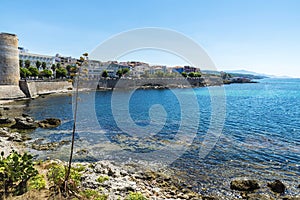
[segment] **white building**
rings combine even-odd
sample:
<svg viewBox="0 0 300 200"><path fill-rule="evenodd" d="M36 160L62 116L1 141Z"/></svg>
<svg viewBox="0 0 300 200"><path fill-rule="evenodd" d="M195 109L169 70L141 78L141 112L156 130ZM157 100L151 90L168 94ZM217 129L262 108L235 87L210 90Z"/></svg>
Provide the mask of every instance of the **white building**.
<svg viewBox="0 0 300 200"><path fill-rule="evenodd" d="M53 65L51 64L55 64L55 56L50 56L38 54L28 53L28 51L24 50L19 48L19 60L23 60L23 66L26 60L28 60L30 61L30 63L31 66L36 66L36 61L45 62L48 68L49 68Z"/></svg>
<svg viewBox="0 0 300 200"><path fill-rule="evenodd" d="M89 60L88 63L88 70L89 78L101 78L103 71L108 69L109 65L113 62L108 61L110 62L103 62L96 60Z"/></svg>
<svg viewBox="0 0 300 200"><path fill-rule="evenodd" d="M131 73L132 76L135 77L140 78L142 76L146 74L150 74L150 69L149 65L139 65L134 67L133 66Z"/></svg>
<svg viewBox="0 0 300 200"><path fill-rule="evenodd" d="M167 67L165 66L157 65L153 65L155 66L151 66L150 69L150 74L156 74L158 72L167 73Z"/></svg>

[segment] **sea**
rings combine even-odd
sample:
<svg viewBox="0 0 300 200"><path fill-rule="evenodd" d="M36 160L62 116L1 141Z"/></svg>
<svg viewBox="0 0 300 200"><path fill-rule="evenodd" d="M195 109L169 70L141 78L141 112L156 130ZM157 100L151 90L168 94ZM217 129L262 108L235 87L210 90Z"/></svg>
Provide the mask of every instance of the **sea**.
<svg viewBox="0 0 300 200"><path fill-rule="evenodd" d="M176 172L178 176L188 181L196 191L202 194L225 195L232 196L239 195L230 190L230 181L239 178L258 179L264 187L259 192L264 193L268 192L266 183L279 179L287 185L287 194L295 195L300 193L297 187L300 183L300 79L283 79L268 78L257 80L258 83L232 84L228 85L194 88L148 89L97 91L81 91L76 99L72 94L49 95L26 101L23 111L38 120L52 117L62 119L62 125L53 129L38 129L30 133L31 140L26 143L29 151L36 155L39 160L47 158L67 160L71 145L63 145L55 150L39 151L31 148L31 144L66 141L70 141L74 119L74 113L77 103L75 153L74 160L79 161L93 162L99 160L111 160L115 162L126 162L147 163L154 166L166 166Z"/></svg>

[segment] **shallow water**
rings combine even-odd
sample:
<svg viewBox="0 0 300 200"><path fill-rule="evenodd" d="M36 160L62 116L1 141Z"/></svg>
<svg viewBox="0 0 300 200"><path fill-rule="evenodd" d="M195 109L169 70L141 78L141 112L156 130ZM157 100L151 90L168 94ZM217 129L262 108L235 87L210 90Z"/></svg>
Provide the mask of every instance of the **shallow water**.
<svg viewBox="0 0 300 200"><path fill-rule="evenodd" d="M186 178L202 193L219 193L230 195L229 183L232 178L247 177L258 179L264 182L277 179L284 181L288 187L288 193L293 194L300 193L295 185L299 185L300 165L300 79L265 79L256 84L235 84L218 87L186 89L119 91L84 92L80 94L77 131L76 138L76 150L84 149L88 150L88 155L75 155L75 159L82 160L88 160L111 159L121 161L140 159L169 165L180 172L179 176ZM72 110L72 97L68 95L52 95L29 101L24 108L24 111L38 119L49 117L56 117L63 120L62 126L49 130L38 129L31 134L31 138L45 138L44 142L70 140L73 119ZM69 146L65 146L56 151L43 152L33 151L42 158L49 156L54 158L66 159ZM214 127L210 126L215 123L221 127L221 133ZM223 107L221 101L223 97L226 101ZM221 123L223 114L225 123ZM202 188L208 188L205 192Z"/></svg>

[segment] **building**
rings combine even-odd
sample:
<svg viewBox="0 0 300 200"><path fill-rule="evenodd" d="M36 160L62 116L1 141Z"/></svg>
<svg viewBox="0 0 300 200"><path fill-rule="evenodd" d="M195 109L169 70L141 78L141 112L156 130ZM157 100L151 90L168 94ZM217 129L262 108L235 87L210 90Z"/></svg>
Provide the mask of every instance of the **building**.
<svg viewBox="0 0 300 200"><path fill-rule="evenodd" d="M70 56L66 57L67 56L61 56L60 54L56 54L55 57L55 63L59 63L62 67L67 67L68 65L75 66L78 60L79 59L74 58Z"/></svg>
<svg viewBox="0 0 300 200"><path fill-rule="evenodd" d="M114 77L118 77L117 75L117 71L120 69L128 68L131 72L132 68L131 66L118 64L117 62L113 62L109 64L106 70L107 70L107 71L109 75L109 77L116 78Z"/></svg>
<svg viewBox="0 0 300 200"><path fill-rule="evenodd" d="M131 74L131 76L139 78L145 75L146 74L150 74L150 68L148 64L147 65L141 64L143 65L137 65L139 66L132 67Z"/></svg>
<svg viewBox="0 0 300 200"><path fill-rule="evenodd" d="M150 69L149 73L153 75L159 72L166 73L167 73L167 67L166 66L158 65L154 65L150 67Z"/></svg>
<svg viewBox="0 0 300 200"><path fill-rule="evenodd" d="M200 72L200 69L195 67L189 66L184 66L184 72L188 73L195 72Z"/></svg>
<svg viewBox="0 0 300 200"><path fill-rule="evenodd" d="M89 78L96 79L97 79L101 78L103 71L108 69L108 66L113 62L107 61L109 62L103 62L96 60L89 60L88 63L88 70Z"/></svg>
<svg viewBox="0 0 300 200"><path fill-rule="evenodd" d="M196 72L200 72L200 69L195 67L189 66L183 66L185 67L179 66L174 66L176 67L172 67L172 72L176 72L181 74L181 73L185 72L187 73Z"/></svg>
<svg viewBox="0 0 300 200"><path fill-rule="evenodd" d="M32 66L36 66L36 62L39 61L42 63L45 62L47 67L47 68L51 68L52 64L55 64L55 56L50 56L38 54L29 53L28 51L21 47L19 47L19 60L22 60L24 65L24 63L27 59L28 60L30 61L30 65Z"/></svg>
<svg viewBox="0 0 300 200"><path fill-rule="evenodd" d="M184 68L181 66L174 66L176 67L172 67L172 72L180 73L180 75L183 71L184 73Z"/></svg>

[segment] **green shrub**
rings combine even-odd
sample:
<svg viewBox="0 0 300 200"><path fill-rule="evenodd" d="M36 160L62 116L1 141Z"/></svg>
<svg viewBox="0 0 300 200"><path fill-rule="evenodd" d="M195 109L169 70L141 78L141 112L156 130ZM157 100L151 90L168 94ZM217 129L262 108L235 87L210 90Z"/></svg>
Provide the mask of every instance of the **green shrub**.
<svg viewBox="0 0 300 200"><path fill-rule="evenodd" d="M65 167L63 165L53 164L50 168L47 174L48 179L52 185L51 187L54 191L58 191L59 192L64 191L65 185L64 180L65 182L66 171L67 171ZM77 191L80 183L81 175L77 169L71 168L71 169L68 182L67 185L67 189L72 191L73 192Z"/></svg>
<svg viewBox="0 0 300 200"><path fill-rule="evenodd" d="M130 192L130 194L124 199L127 200L149 200L147 198L143 196L140 192Z"/></svg>
<svg viewBox="0 0 300 200"><path fill-rule="evenodd" d="M98 191L90 189L87 189L80 192L80 194L85 198L89 200L107 200L108 196L103 194L100 194Z"/></svg>
<svg viewBox="0 0 300 200"><path fill-rule="evenodd" d="M33 177L38 174L37 170L34 167L33 161L32 159L32 155L25 153L22 155L14 151L12 151L10 155L8 155L5 159L4 154L4 152L1 152L0 161L0 185L4 185L4 191L6 194L9 193L14 193L15 195L19 195L25 193L27 190L27 183L31 177Z"/></svg>
<svg viewBox="0 0 300 200"><path fill-rule="evenodd" d="M46 182L43 175L38 174L38 176L37 174L34 178L33 176L29 181L28 185L29 189L35 189L40 190L45 188L46 184Z"/></svg>
<svg viewBox="0 0 300 200"><path fill-rule="evenodd" d="M109 178L108 176L99 176L96 181L100 183L102 183L110 179Z"/></svg>

